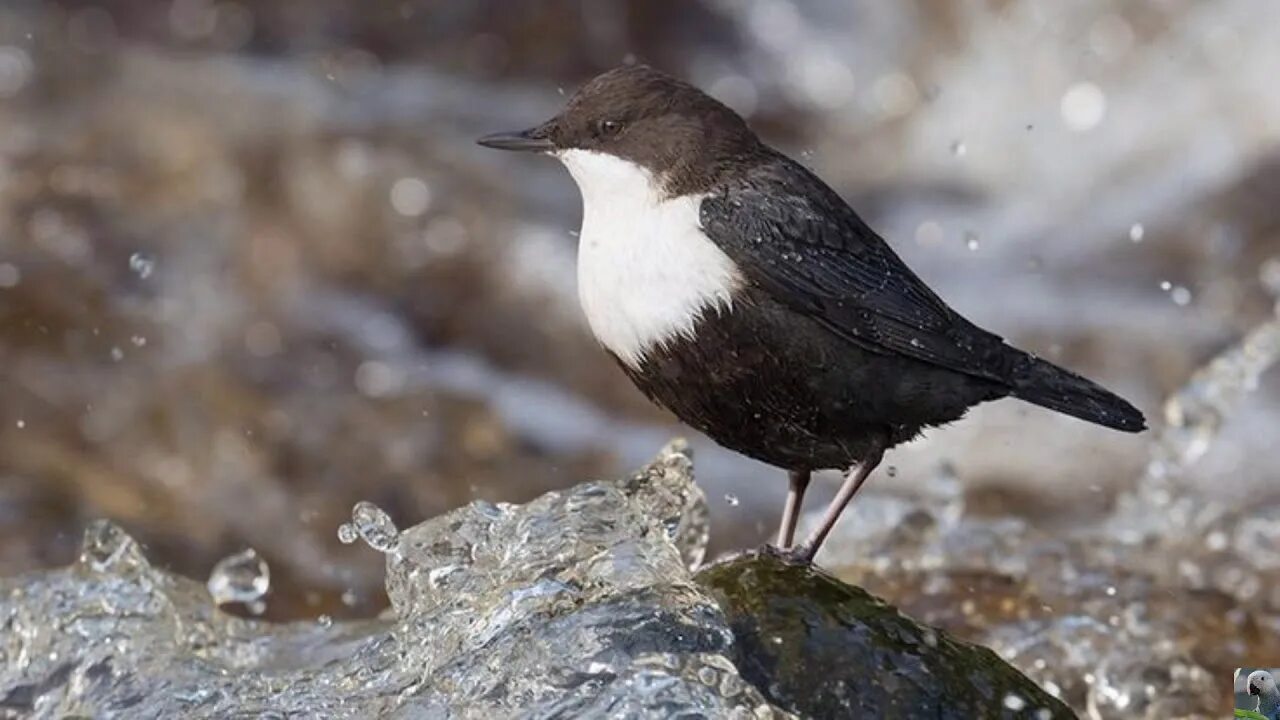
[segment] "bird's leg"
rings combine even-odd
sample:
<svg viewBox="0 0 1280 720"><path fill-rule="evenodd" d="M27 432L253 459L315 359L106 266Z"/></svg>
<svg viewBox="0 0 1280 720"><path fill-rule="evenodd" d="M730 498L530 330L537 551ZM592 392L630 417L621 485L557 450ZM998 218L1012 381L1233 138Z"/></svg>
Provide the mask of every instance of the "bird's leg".
<svg viewBox="0 0 1280 720"><path fill-rule="evenodd" d="M806 563L811 563L817 552L839 518L845 508L859 490L871 473L880 464L887 442L879 438L873 444L864 460L848 473L836 497L832 500L819 525L802 545L795 548L788 554L792 559Z"/></svg>
<svg viewBox="0 0 1280 720"><path fill-rule="evenodd" d="M809 470L793 470L788 472L789 489L777 538L777 547L782 550L789 547L793 544L794 533L801 508L804 495L810 480L811 474Z"/></svg>

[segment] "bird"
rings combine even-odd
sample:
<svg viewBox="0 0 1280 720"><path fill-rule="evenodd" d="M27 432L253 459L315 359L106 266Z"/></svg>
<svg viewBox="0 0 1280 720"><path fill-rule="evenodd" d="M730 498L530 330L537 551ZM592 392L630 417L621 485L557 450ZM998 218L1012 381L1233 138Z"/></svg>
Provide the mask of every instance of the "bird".
<svg viewBox="0 0 1280 720"><path fill-rule="evenodd" d="M1255 711L1271 720L1280 720L1280 691L1275 680L1271 674L1265 670L1255 670L1248 675L1246 688L1249 695L1257 697Z"/></svg>
<svg viewBox="0 0 1280 720"><path fill-rule="evenodd" d="M592 334L644 395L720 445L786 471L789 484L775 547L789 561L810 564L840 515L891 448L959 418L973 405L1010 396L1126 433L1145 430L1145 416L1131 404L1089 380L1014 347L953 311L834 190L807 168L764 143L736 112L692 85L646 65L632 64L606 71L580 87L554 118L526 130L488 134L476 141L487 148L545 154L560 159L577 185L584 205L576 259L579 300ZM831 469L845 472L842 485L815 528L802 543L793 542L797 521L812 472Z"/></svg>

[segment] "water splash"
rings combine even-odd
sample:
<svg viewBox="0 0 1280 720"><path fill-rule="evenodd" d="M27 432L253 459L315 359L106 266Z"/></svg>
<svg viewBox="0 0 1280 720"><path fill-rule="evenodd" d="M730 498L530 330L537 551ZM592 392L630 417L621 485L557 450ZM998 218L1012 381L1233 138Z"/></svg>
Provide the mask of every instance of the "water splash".
<svg viewBox="0 0 1280 720"><path fill-rule="evenodd" d="M340 541L349 544L358 537L364 540L373 549L383 553L395 552L399 537L399 531L387 513L371 502L360 501L353 507L351 523L343 524L338 530Z"/></svg>
<svg viewBox="0 0 1280 720"><path fill-rule="evenodd" d="M146 279L150 277L155 270L156 264L155 258L148 253L139 251L132 254L129 259L129 269L141 279Z"/></svg>
<svg viewBox="0 0 1280 720"><path fill-rule="evenodd" d="M251 548L225 558L217 563L212 570L207 582L207 587L217 605L236 602L250 604L259 602L268 593L270 586L270 572L268 564Z"/></svg>
<svg viewBox="0 0 1280 720"><path fill-rule="evenodd" d="M354 525L350 523L342 523L337 530L337 536L340 542L344 544L353 544L360 536Z"/></svg>
<svg viewBox="0 0 1280 720"><path fill-rule="evenodd" d="M111 523L95 523L87 534L84 556L103 570L87 574L78 567L0 581L0 613L9 631L0 636L0 689L20 689L6 694L6 707L26 716L233 717L247 716L448 717L461 706L477 717L787 717L741 677L732 661L733 635L716 603L695 584L686 565L705 551L705 501L691 479L688 454L671 448L648 469L620 482L595 482L543 496L524 506L476 503L397 534L368 505L358 523L383 546L397 535L403 552L387 554L387 587L395 613L381 621L274 624L228 617L212 609L201 585L148 567L130 537ZM257 591L256 556L246 552L235 557L236 579L218 583Z"/></svg>
<svg viewBox="0 0 1280 720"><path fill-rule="evenodd" d="M1163 408L1164 426L1160 429L1146 473L1137 490L1138 502L1167 506L1176 498L1185 497L1189 489L1182 479L1185 470L1203 457L1217 438L1226 419L1236 411L1247 395L1257 389L1261 375L1280 360L1280 288L1271 288L1277 295L1274 316L1246 334L1239 342L1220 353L1194 373L1186 383L1166 400ZM1272 287L1267 275L1280 260L1274 259L1263 265L1262 280L1265 286Z"/></svg>
<svg viewBox="0 0 1280 720"><path fill-rule="evenodd" d="M119 526L109 520L95 520L87 526L83 536L79 557L81 563L98 572L110 572L123 573L145 569L149 566L137 543Z"/></svg>

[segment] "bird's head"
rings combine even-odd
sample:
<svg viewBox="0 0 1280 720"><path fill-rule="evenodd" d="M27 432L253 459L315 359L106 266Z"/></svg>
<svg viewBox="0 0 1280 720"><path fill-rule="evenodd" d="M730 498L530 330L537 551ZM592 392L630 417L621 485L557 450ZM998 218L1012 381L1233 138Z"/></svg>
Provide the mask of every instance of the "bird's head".
<svg viewBox="0 0 1280 720"><path fill-rule="evenodd" d="M1248 694L1257 696L1266 693L1273 692L1277 690L1276 682L1271 674L1264 670L1256 670L1249 675L1247 679L1247 690Z"/></svg>
<svg viewBox="0 0 1280 720"><path fill-rule="evenodd" d="M541 125L522 131L488 135L477 142L496 149L550 153L560 158L568 167L585 194L598 187L619 182L630 172L647 173L669 196L699 191L708 187L725 168L760 148L759 141L737 113L694 87L644 65L619 67L596 77L575 93L560 113Z"/></svg>

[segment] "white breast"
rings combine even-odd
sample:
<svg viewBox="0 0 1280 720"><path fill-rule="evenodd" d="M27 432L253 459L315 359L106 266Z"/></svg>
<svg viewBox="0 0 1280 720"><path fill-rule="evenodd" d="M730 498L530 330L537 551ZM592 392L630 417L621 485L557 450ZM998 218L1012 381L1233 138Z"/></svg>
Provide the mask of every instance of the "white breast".
<svg viewBox="0 0 1280 720"><path fill-rule="evenodd" d="M700 196L666 197L656 179L642 167L612 155L580 150L569 150L558 153L579 186L585 204L578 253L579 297L592 331L598 341L631 367L638 367L648 351L682 335L690 336L698 319L707 312L730 307L733 291L742 285L742 275L733 261L702 233L699 217Z"/></svg>

